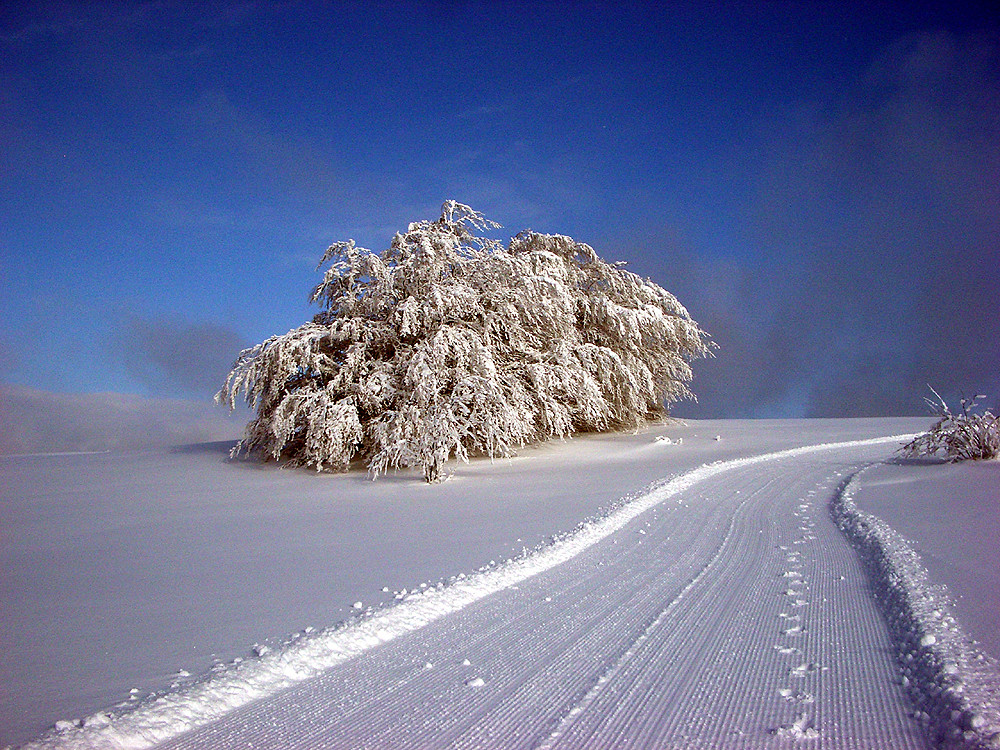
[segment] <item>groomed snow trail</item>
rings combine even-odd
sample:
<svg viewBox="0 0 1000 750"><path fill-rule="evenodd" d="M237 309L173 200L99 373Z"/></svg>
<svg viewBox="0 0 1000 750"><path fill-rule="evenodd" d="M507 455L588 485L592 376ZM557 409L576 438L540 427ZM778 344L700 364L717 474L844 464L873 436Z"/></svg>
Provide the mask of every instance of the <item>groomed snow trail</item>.
<svg viewBox="0 0 1000 750"><path fill-rule="evenodd" d="M141 747L158 738L164 748L671 748L927 748L922 726L910 716L885 623L875 605L859 557L830 518L829 505L846 476L895 450L890 438L801 449L707 466L678 478L554 546L481 577L490 586L462 581L439 593L422 595L352 627L371 632L360 638L349 628L309 639L261 659L261 672L290 674L285 688L277 677L256 692L235 672L101 725L72 730L42 747ZM355 644L334 658L318 647ZM395 609L403 625L393 632Z"/></svg>

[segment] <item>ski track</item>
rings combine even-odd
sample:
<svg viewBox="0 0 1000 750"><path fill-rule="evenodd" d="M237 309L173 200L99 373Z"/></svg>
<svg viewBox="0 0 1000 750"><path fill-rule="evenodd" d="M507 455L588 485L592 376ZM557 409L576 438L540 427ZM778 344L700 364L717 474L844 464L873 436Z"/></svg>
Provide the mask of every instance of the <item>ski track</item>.
<svg viewBox="0 0 1000 750"><path fill-rule="evenodd" d="M828 508L847 475L886 455L890 438L785 452L762 458L729 462L647 505L625 524L561 562L363 651L279 691L267 694L158 745L164 748L528 748L926 748L929 743L902 690L887 626L873 599L859 557L832 520ZM124 739L117 746L142 746Z"/></svg>

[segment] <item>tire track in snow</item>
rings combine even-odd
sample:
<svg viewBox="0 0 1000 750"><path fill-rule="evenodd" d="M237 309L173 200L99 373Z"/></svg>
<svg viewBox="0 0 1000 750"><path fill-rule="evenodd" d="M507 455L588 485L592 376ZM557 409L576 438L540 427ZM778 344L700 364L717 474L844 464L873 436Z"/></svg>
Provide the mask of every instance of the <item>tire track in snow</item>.
<svg viewBox="0 0 1000 750"><path fill-rule="evenodd" d="M672 746L791 746L817 733L824 747L922 747L921 737L905 716L900 689L891 683L892 664L882 649L886 633L867 595L856 558L827 517L803 529L794 512L817 484L829 483L831 462L847 460L853 467L880 454L897 437L811 447L705 466L679 477L539 553L397 606L344 629L321 634L174 695L163 696L110 722L43 738L36 747L145 747L162 740L165 747L395 747ZM800 563L809 587L787 585L792 562ZM803 618L799 633L781 632L782 616ZM830 567L850 575L848 586L831 586ZM866 716L865 706L874 706L875 716L850 723L850 715Z"/></svg>

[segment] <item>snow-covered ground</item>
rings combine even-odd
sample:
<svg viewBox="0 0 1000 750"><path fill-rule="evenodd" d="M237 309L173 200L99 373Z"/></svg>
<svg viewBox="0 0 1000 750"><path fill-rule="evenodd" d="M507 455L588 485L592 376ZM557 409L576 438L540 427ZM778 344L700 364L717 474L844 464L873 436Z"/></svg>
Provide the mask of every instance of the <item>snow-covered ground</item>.
<svg viewBox="0 0 1000 750"><path fill-rule="evenodd" d="M1000 461L952 463L906 461L881 465L866 473L855 499L861 508L882 519L909 541L933 580L948 585L964 629L993 657L1000 659Z"/></svg>
<svg viewBox="0 0 1000 750"><path fill-rule="evenodd" d="M415 473L370 480L361 472L329 477L226 461L225 444L191 446L174 452L0 457L3 522L0 555L0 744L25 742L62 720L44 744L99 747L126 736L166 739L190 727L175 746L232 746L253 737L259 746L338 746L331 738L420 747L455 741L468 746L577 746L586 740L637 745L754 746L816 738L826 746L925 747L923 724L915 720L890 647L890 634L857 555L828 514L844 483L860 467L892 457L896 442L853 445L742 463L735 460L811 445L860 441L922 430L928 420L704 421L648 428L636 434L591 436L523 451L517 460L458 465L450 482L426 487ZM905 490L910 506L893 518L905 535L951 552L941 578L956 592L960 623L977 606L986 612L969 630L988 649L1000 619L995 600L960 588L974 568L986 585L996 580L997 472L897 464L869 469L854 480L852 498L876 514ZM925 524L922 538L901 522L958 500L969 486L979 486L980 503L995 523ZM989 712L958 717L957 722L987 721ZM354 616L351 626L323 631ZM510 564L497 563L540 546ZM92 716L82 731L71 722Z"/></svg>

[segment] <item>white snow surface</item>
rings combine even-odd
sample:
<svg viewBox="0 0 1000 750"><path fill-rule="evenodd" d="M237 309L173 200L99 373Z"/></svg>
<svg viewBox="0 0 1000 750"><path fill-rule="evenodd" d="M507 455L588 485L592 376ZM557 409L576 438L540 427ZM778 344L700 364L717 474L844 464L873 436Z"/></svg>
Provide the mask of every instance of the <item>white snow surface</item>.
<svg viewBox="0 0 1000 750"><path fill-rule="evenodd" d="M902 685L917 708L915 716L928 727L931 738L940 746L1000 747L1000 662L979 648L957 619L958 610L949 588L930 577L912 543L881 519L860 509L854 499L875 469L874 465L862 469L846 483L832 504L833 517L859 549L875 591L875 597L886 619L903 674ZM995 513L1000 492L992 488L993 503L989 512ZM987 562L987 569L996 572L996 560ZM953 546L961 546L957 538Z"/></svg>
<svg viewBox="0 0 1000 750"><path fill-rule="evenodd" d="M947 585L953 597L953 604L965 629L991 657L1000 659L1000 485L1000 461L983 461L952 463L932 461L899 461L877 465L866 471L854 494L854 499L862 509L881 519L907 539L920 558L932 581Z"/></svg>
<svg viewBox="0 0 1000 750"><path fill-rule="evenodd" d="M964 652L938 669L904 672L889 654L902 642L871 595L871 563L881 553L853 550L828 513L866 487L863 473L842 496L844 480L866 465L890 458L902 434L925 428L927 420L805 420L656 425L636 434L592 436L524 451L516 460L458 465L450 482L428 487L413 473L369 481L361 474L322 476L226 461L218 445L169 453L4 458L0 463L4 517L0 649L0 742L31 742L32 747L329 747L356 746L427 747L727 746L924 747L934 733L952 742L989 741L996 728L989 685L997 674L951 618L945 645L961 635ZM956 685L941 676L974 675L973 701L948 703ZM923 650L934 631L913 626ZM659 449L658 435L671 437L671 451Z"/></svg>

